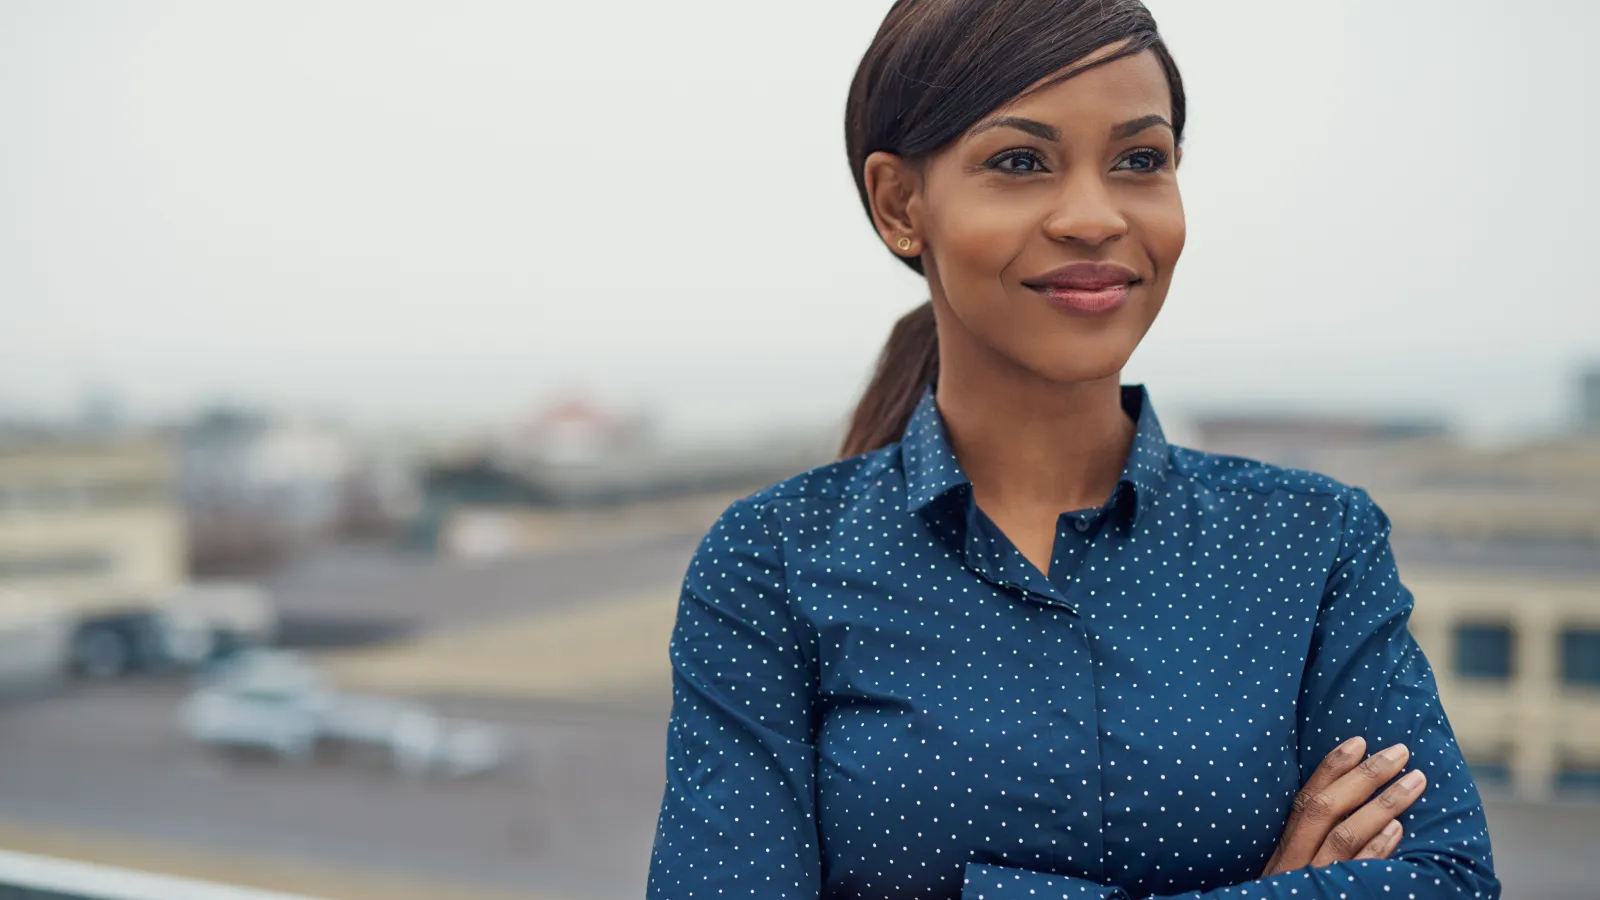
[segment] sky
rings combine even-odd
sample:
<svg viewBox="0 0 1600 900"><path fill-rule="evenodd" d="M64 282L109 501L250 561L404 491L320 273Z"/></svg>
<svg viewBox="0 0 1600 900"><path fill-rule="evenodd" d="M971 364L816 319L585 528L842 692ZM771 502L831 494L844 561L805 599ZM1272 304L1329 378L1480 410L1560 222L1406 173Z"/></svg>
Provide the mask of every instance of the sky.
<svg viewBox="0 0 1600 900"><path fill-rule="evenodd" d="M0 415L64 415L93 387L109 388L135 417L173 416L202 403L237 402L337 415L365 425L463 427L521 416L564 391L653 408L675 429L708 434L837 419L857 393L893 320L926 297L924 286L881 247L860 209L842 149L845 88L888 0L537 2L0 0ZM1600 296L1591 267L1600 243L1600 172L1591 88L1600 82L1600 4L1570 0L1349 0L1329 4L1263 0L1151 0L1187 81L1191 122L1181 174L1190 239L1163 314L1125 372L1174 415L1232 409L1441 414L1474 435L1501 440L1557 428L1574 405L1577 368L1600 357Z"/></svg>

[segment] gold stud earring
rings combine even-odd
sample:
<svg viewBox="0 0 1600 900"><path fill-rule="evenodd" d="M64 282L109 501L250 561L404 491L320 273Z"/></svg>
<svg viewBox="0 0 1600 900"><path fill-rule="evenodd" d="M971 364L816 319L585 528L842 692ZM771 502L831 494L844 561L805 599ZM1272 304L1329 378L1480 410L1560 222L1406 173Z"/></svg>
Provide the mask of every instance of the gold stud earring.
<svg viewBox="0 0 1600 900"><path fill-rule="evenodd" d="M897 243L898 249L904 252L910 251L913 245L913 241L908 237L901 237Z"/></svg>

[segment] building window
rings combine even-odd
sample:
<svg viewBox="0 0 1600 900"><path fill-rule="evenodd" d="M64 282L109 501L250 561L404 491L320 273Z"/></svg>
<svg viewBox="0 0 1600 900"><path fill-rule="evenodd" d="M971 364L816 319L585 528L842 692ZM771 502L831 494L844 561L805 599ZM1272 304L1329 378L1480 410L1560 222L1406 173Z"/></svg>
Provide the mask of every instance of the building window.
<svg viewBox="0 0 1600 900"><path fill-rule="evenodd" d="M1510 749L1502 745L1464 752L1468 769L1480 789L1491 790L1509 787L1512 781L1512 774L1510 764Z"/></svg>
<svg viewBox="0 0 1600 900"><path fill-rule="evenodd" d="M61 483L22 483L0 486L0 512L10 511L22 513L80 509L84 508L107 509L150 507L170 502L176 497L174 485L155 479L127 479Z"/></svg>
<svg viewBox="0 0 1600 900"><path fill-rule="evenodd" d="M1504 788L1511 784L1511 772L1509 767L1505 762L1481 762L1469 763L1468 768L1478 788L1486 790Z"/></svg>
<svg viewBox="0 0 1600 900"><path fill-rule="evenodd" d="M1569 627L1561 633L1562 676L1564 683L1575 686L1600 687L1600 628L1585 628Z"/></svg>
<svg viewBox="0 0 1600 900"><path fill-rule="evenodd" d="M22 556L0 555L0 579L25 579L92 576L109 572L113 566L113 560L109 554L93 551L65 551L53 553Z"/></svg>
<svg viewBox="0 0 1600 900"><path fill-rule="evenodd" d="M96 508L119 508L146 507L160 504L171 493L167 486L155 481L130 481L89 482L84 488L88 504Z"/></svg>
<svg viewBox="0 0 1600 900"><path fill-rule="evenodd" d="M1469 678L1505 680L1511 676L1513 664L1512 654L1513 632L1507 624L1474 623L1457 626L1455 637L1455 658L1457 675Z"/></svg>
<svg viewBox="0 0 1600 900"><path fill-rule="evenodd" d="M42 511L49 512L76 508L80 505L81 493L74 485L50 482L18 483L7 486L0 486L0 508L22 513Z"/></svg>
<svg viewBox="0 0 1600 900"><path fill-rule="evenodd" d="M72 493L61 485L50 483L21 483L11 485L5 489L6 497L6 506L16 511L56 510L72 507Z"/></svg>
<svg viewBox="0 0 1600 900"><path fill-rule="evenodd" d="M1581 794L1591 796L1600 794L1600 764L1569 762L1562 765L1556 773L1556 789L1558 793L1569 794Z"/></svg>

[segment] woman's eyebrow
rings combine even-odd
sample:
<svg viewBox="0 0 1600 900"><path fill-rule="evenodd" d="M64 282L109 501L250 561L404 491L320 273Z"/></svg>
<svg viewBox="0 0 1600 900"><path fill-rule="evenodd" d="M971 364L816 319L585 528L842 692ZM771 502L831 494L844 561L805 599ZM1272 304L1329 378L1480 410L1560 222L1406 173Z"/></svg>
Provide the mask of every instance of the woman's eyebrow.
<svg viewBox="0 0 1600 900"><path fill-rule="evenodd" d="M1039 121L1022 117L1004 116L980 124L972 130L971 137L992 129L1007 127L1016 129L1046 141L1054 142L1059 140L1060 133L1055 127Z"/></svg>
<svg viewBox="0 0 1600 900"><path fill-rule="evenodd" d="M1165 126L1170 130L1174 130L1169 121L1163 116L1156 114L1152 114L1124 122L1113 127L1111 133L1114 140L1125 139L1152 127L1159 126Z"/></svg>
<svg viewBox="0 0 1600 900"><path fill-rule="evenodd" d="M1050 142L1060 141L1060 133L1058 129L1044 122L1023 117L1003 116L981 123L971 131L970 136L975 136L987 131L999 128L1012 128ZM1112 138L1116 140L1125 139L1152 127L1163 126L1172 131L1173 126L1163 115L1151 114L1116 125L1111 130Z"/></svg>

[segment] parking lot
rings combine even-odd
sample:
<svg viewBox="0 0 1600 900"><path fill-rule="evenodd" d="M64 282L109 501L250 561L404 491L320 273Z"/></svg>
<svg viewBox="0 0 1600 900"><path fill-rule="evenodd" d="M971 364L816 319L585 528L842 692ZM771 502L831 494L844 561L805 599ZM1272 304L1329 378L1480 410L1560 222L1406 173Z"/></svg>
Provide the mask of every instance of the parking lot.
<svg viewBox="0 0 1600 900"><path fill-rule="evenodd" d="M492 718L510 733L518 753L502 771L464 781L419 780L392 773L381 759L325 757L305 766L286 766L269 758L219 753L187 742L172 724L180 693L173 685L143 684L82 689L55 700L9 709L0 722L0 822L132 838L256 861L269 877L275 861L287 876L299 866L411 879L418 883L523 893L533 886L553 897L593 898L638 896L659 790L660 714L612 710L600 715L580 709L458 705L450 712Z"/></svg>
<svg viewBox="0 0 1600 900"><path fill-rule="evenodd" d="M473 564L438 562L367 552L330 557L284 575L276 586L290 620L300 622L304 641L332 672L363 690L419 694L450 716L495 723L509 735L516 753L503 769L464 781L405 777L377 758L324 755L304 766L202 748L181 735L174 716L188 686L183 680L154 678L76 686L58 695L0 708L0 845L274 888L342 897L591 900L642 896L663 776L662 745L667 713L665 641L678 579L695 538L678 534L610 548L568 549L538 557ZM1509 898L1593 899L1600 803L1527 804L1492 802L1489 820Z"/></svg>
<svg viewBox="0 0 1600 900"><path fill-rule="evenodd" d="M368 550L325 557L281 576L275 585L292 638L339 675L342 659L354 657L361 690L431 686L393 680L446 668L464 639L512 633L492 660L470 647L493 691L457 681L445 697L424 698L450 717L495 723L509 736L514 756L501 770L466 780L411 779L392 772L381 758L324 756L304 767L286 766L266 756L221 753L190 743L177 728L176 711L189 686L182 679L154 678L74 686L58 695L8 704L0 713L0 837L57 835L34 848L95 859L143 848L186 872L302 890L357 877L362 896L403 896L414 887L468 898L472 891L567 898L608 898L640 895L662 780L661 748L668 702L661 690L631 690L643 645L655 645L660 659L643 680L659 684L676 583L694 537L661 536L603 550L590 548L491 564L439 562ZM574 651L619 690L596 693L552 678L571 668ZM643 596L667 602L631 640L618 638ZM506 632L506 621L522 621L521 632Z"/></svg>

